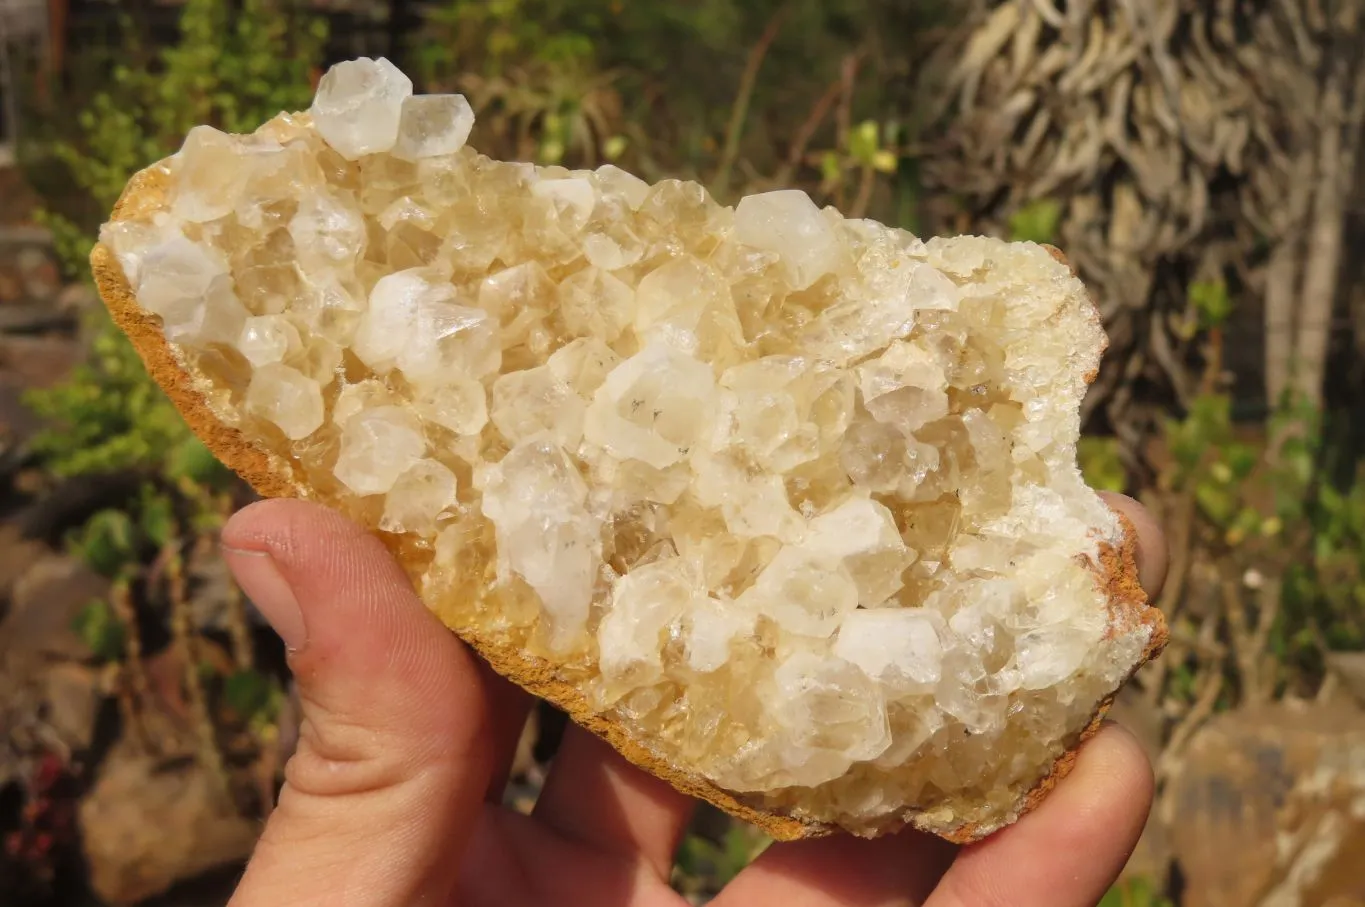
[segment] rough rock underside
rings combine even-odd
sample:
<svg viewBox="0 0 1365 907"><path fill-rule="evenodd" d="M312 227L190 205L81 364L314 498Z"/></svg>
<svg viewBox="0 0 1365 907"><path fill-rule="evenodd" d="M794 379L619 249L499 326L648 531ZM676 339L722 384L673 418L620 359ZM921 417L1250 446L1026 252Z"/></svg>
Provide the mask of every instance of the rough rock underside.
<svg viewBox="0 0 1365 907"><path fill-rule="evenodd" d="M1160 642L1160 619L1140 598L1119 520L1083 482L1075 461L1079 403L1106 341L1083 285L1044 247L971 237L928 240L819 207L800 191L771 191L723 208L694 182L646 183L611 165L589 172L492 161L465 145L475 117L462 96L413 96L410 81L386 61L358 60L332 69L308 114L282 114L248 137L195 128L179 153L135 178L94 256L105 297L124 327L150 322L160 334L138 348L217 452L265 491L318 499L387 534L428 605L514 679L557 701L649 769L785 837L839 828L872 835L909 822L952 838L972 839L1014 819L1113 691Z"/></svg>

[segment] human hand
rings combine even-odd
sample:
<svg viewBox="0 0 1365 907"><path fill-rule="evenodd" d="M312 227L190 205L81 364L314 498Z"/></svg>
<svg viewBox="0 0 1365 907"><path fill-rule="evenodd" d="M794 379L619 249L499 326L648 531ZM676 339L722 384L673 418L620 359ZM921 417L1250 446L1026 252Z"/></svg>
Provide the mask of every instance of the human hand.
<svg viewBox="0 0 1365 907"><path fill-rule="evenodd" d="M285 771L286 785L229 907L447 907L686 907L668 885L672 861L695 802L628 763L603 742L574 726L567 733L532 816L524 816L500 806L506 775L531 699L485 666L419 602L402 570L376 538L329 510L301 501L279 500L254 504L235 516L222 533L225 556L242 586L285 641L303 705L299 744ZM1111 724L1084 745L1072 772L1034 812L982 842L961 849L914 831L869 841L841 837L772 845L715 899L716 907L892 907L1089 907L1099 901L1128 858L1150 810L1153 775L1137 741ZM1166 556L1160 532L1135 503L1114 497L1140 529L1142 582L1153 595L1164 577Z"/></svg>

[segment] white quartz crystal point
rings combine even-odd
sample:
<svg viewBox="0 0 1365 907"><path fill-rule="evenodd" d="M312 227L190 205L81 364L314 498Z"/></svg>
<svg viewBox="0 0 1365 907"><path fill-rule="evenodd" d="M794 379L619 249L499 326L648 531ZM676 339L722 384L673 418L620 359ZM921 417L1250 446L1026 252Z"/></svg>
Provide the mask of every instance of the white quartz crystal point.
<svg viewBox="0 0 1365 907"><path fill-rule="evenodd" d="M164 333L169 341L197 347L236 342L248 313L237 297L226 259L219 252L195 243L177 231L142 253L138 285L138 296L141 306L162 318Z"/></svg>
<svg viewBox="0 0 1365 907"><path fill-rule="evenodd" d="M706 604L705 589L698 587L685 560L674 558L642 566L620 578L614 588L610 607L598 628L601 673L608 679L635 675L637 682L651 682L662 678L662 651L668 639L670 626Z"/></svg>
<svg viewBox="0 0 1365 907"><path fill-rule="evenodd" d="M340 452L334 470L337 479L358 495L386 494L408 469L421 458L426 449L421 422L405 408L390 405L377 407L359 412L347 419L342 431Z"/></svg>
<svg viewBox="0 0 1365 907"><path fill-rule="evenodd" d="M380 529L390 532L415 532L429 534L435 531L437 518L456 502L457 480L449 468L434 459L419 459L399 476L387 493Z"/></svg>
<svg viewBox="0 0 1365 907"><path fill-rule="evenodd" d="M848 662L801 650L781 662L763 691L775 727L769 743L778 758L776 768L748 786L759 790L789 784L813 787L843 776L854 763L875 759L890 746L891 738L884 697L873 681Z"/></svg>
<svg viewBox="0 0 1365 907"><path fill-rule="evenodd" d="M601 563L601 525L587 508L588 486L568 455L549 435L536 435L518 444L486 472L481 509L495 526L500 579L507 581L516 573L539 595L547 625L550 649L567 653L582 641L592 601L593 589Z"/></svg>
<svg viewBox="0 0 1365 907"><path fill-rule="evenodd" d="M410 161L452 154L460 150L467 141L475 121L475 115L467 99L462 95L449 94L439 95L413 95L403 101L397 140L392 152L395 157Z"/></svg>
<svg viewBox="0 0 1365 907"><path fill-rule="evenodd" d="M387 59L361 58L336 64L322 77L310 112L318 132L331 147L348 160L356 160L367 155L391 151L398 140L404 102L413 92L412 81Z"/></svg>
<svg viewBox="0 0 1365 907"><path fill-rule="evenodd" d="M253 366L259 368L269 364L283 361L289 353L301 345L300 335L285 315L262 315L247 318L236 344L239 351Z"/></svg>
<svg viewBox="0 0 1365 907"><path fill-rule="evenodd" d="M636 459L662 470L686 458L712 424L715 405L714 375L704 363L662 344L652 344L613 369L596 392L585 416L585 437L620 459Z"/></svg>
<svg viewBox="0 0 1365 907"><path fill-rule="evenodd" d="M808 288L826 274L837 268L843 255L839 239L821 211L804 191L793 189L772 191L748 196L740 201L735 212L735 236L741 243L777 253L793 289L800 290Z"/></svg>
<svg viewBox="0 0 1365 907"><path fill-rule="evenodd" d="M501 353L494 320L485 310L456 304L457 293L454 286L418 269L389 274L377 281L370 295L369 307L358 326L352 350L371 370L382 374L398 367L409 381L428 387L437 387L464 378L477 379L498 371Z"/></svg>
<svg viewBox="0 0 1365 907"><path fill-rule="evenodd" d="M225 216L233 210L242 178L243 169L239 161L242 153L237 139L211 127L201 125L190 129L178 154L183 176L174 184L171 211L178 219L195 223L209 222Z"/></svg>
<svg viewBox="0 0 1365 907"><path fill-rule="evenodd" d="M300 440L309 436L321 426L324 420L324 404L319 383L290 367L276 363L261 365L254 371L246 393L245 402L249 411L273 423L291 440Z"/></svg>
<svg viewBox="0 0 1365 907"><path fill-rule="evenodd" d="M941 638L946 632L946 624L938 612L924 608L879 608L855 610L845 615L832 650L833 654L857 666L871 678L900 693L929 689L940 680L943 649Z"/></svg>

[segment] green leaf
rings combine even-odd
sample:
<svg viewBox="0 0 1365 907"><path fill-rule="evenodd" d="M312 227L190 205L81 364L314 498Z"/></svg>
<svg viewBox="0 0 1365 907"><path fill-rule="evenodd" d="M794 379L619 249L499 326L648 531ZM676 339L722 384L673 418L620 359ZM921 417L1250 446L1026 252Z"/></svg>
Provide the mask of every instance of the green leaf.
<svg viewBox="0 0 1365 907"><path fill-rule="evenodd" d="M1198 317L1201 327L1207 330L1224 324L1232 312L1233 304L1225 281L1220 279L1213 281L1201 281L1192 283L1188 289L1188 298Z"/></svg>
<svg viewBox="0 0 1365 907"><path fill-rule="evenodd" d="M1195 686L1196 680L1194 671L1188 664L1180 664L1172 670L1170 682L1171 693L1179 700L1187 702L1193 701L1195 694Z"/></svg>
<svg viewBox="0 0 1365 907"><path fill-rule="evenodd" d="M169 452L166 458L166 476L173 480L185 479L200 485L215 487L220 487L231 477L231 473L209 450L197 437L189 436Z"/></svg>
<svg viewBox="0 0 1365 907"><path fill-rule="evenodd" d="M873 120L865 120L852 129L849 135L849 156L864 166L873 166L875 156L880 149L878 124Z"/></svg>
<svg viewBox="0 0 1365 907"><path fill-rule="evenodd" d="M1043 244L1049 244L1055 242L1062 215L1062 207L1058 201L1051 199L1041 199L1029 203L1015 211L1010 217L1008 222L1010 238L1014 241L1033 242Z"/></svg>
<svg viewBox="0 0 1365 907"><path fill-rule="evenodd" d="M72 551L95 571L107 576L113 576L135 558L137 549L133 519L125 512L117 510L103 510L94 514L87 523L71 535L69 542Z"/></svg>
<svg viewBox="0 0 1365 907"><path fill-rule="evenodd" d="M178 526L173 501L166 495L149 491L143 497L140 508L139 525L143 533L152 544L159 548L164 546L177 535Z"/></svg>
<svg viewBox="0 0 1365 907"><path fill-rule="evenodd" d="M278 687L272 679L257 671L251 670L239 670L228 676L224 684L224 702L239 715L249 719L262 718L270 720L276 717L274 713L278 711Z"/></svg>
<svg viewBox="0 0 1365 907"><path fill-rule="evenodd" d="M1184 475L1188 476L1196 471L1210 449L1224 449L1232 443L1231 422L1231 399L1225 394L1206 394L1194 399L1184 419L1166 421L1163 427L1167 447ZM1224 465L1225 471L1232 468Z"/></svg>
<svg viewBox="0 0 1365 907"><path fill-rule="evenodd" d="M1259 451L1253 446L1242 443L1228 443L1222 449L1222 457L1230 472L1233 481L1241 481L1247 479L1256 468L1260 461Z"/></svg>
<svg viewBox="0 0 1365 907"><path fill-rule="evenodd" d="M618 160L628 147L628 140L625 136L617 134L610 137L603 143L603 155L609 161L613 161Z"/></svg>
<svg viewBox="0 0 1365 907"><path fill-rule="evenodd" d="M122 657L126 644L126 629L108 602L94 599L79 611L73 621L72 628L94 657L101 661L115 661Z"/></svg>
<svg viewBox="0 0 1365 907"><path fill-rule="evenodd" d="M821 168L822 181L827 184L837 184L842 178L842 166L838 156L834 151L824 152L821 158Z"/></svg>
<svg viewBox="0 0 1365 907"><path fill-rule="evenodd" d="M1318 490L1318 503L1328 517L1335 517L1343 513L1345 509L1346 500L1338 491L1328 484L1323 484Z"/></svg>
<svg viewBox="0 0 1365 907"><path fill-rule="evenodd" d="M1228 544L1235 546L1240 544L1250 537L1261 534L1264 522L1259 512L1252 507L1242 507L1233 520L1226 533L1225 539Z"/></svg>
<svg viewBox="0 0 1365 907"><path fill-rule="evenodd" d="M1200 482L1195 489L1195 500L1202 513L1211 521L1221 527L1226 527L1232 520L1236 511L1237 501L1235 493L1223 485L1210 482Z"/></svg>
<svg viewBox="0 0 1365 907"><path fill-rule="evenodd" d="M1120 458L1118 439L1087 436L1082 437L1078 445L1078 458L1086 483L1098 490L1121 492L1127 488L1128 482L1127 470Z"/></svg>

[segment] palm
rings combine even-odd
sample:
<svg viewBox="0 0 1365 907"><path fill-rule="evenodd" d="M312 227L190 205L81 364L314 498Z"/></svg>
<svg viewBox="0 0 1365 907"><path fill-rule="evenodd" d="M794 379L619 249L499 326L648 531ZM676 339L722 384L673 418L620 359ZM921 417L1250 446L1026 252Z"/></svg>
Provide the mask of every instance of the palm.
<svg viewBox="0 0 1365 907"><path fill-rule="evenodd" d="M490 805L483 809L461 879L456 902L464 907L541 907L548 904L572 907L686 907L686 902L670 888L664 877L638 853L623 853L573 837L540 818L522 815L500 806Z"/></svg>

